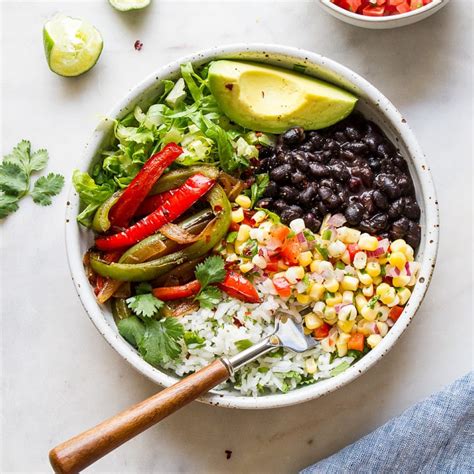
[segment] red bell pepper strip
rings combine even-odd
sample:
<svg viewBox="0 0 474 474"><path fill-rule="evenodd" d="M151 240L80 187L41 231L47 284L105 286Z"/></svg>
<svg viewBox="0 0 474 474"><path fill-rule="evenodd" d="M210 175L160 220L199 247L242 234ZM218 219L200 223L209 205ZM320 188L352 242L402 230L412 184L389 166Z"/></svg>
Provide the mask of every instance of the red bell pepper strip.
<svg viewBox="0 0 474 474"><path fill-rule="evenodd" d="M121 227L126 227L135 213L137 209L148 194L155 183L167 167L183 152L182 148L174 143L169 143L159 152L155 154L146 161L143 167L140 171L128 186L118 200L110 210L109 215L109 219L112 226Z"/></svg>
<svg viewBox="0 0 474 474"><path fill-rule="evenodd" d="M174 220L187 210L214 185L215 181L200 174L196 174L179 187L170 199L152 213L122 232L109 236L96 239L96 245L98 249L106 251L116 249L128 247L137 243L156 232L165 224Z"/></svg>
<svg viewBox="0 0 474 474"><path fill-rule="evenodd" d="M174 193L176 189L174 189L159 194L147 197L140 205L137 210L135 214L137 216L144 216L149 214L156 210L160 206L166 203L171 197Z"/></svg>
<svg viewBox="0 0 474 474"><path fill-rule="evenodd" d="M195 296L199 292L201 288L201 284L196 279L186 284L178 286L163 287L155 288L152 291L153 295L157 298L163 301L168 301Z"/></svg>
<svg viewBox="0 0 474 474"><path fill-rule="evenodd" d="M245 302L252 303L259 303L261 300L255 288L250 281L235 271L229 270L223 282L217 285L219 288L230 296Z"/></svg>

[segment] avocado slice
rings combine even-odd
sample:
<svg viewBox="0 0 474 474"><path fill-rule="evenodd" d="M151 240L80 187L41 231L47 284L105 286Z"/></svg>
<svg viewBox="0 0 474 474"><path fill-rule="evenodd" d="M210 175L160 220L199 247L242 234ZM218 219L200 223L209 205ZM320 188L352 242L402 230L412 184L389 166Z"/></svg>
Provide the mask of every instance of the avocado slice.
<svg viewBox="0 0 474 474"><path fill-rule="evenodd" d="M226 60L218 60L211 63L208 74L209 86L221 109L232 121L246 128L264 132L281 133L294 126L300 126L309 130L325 128L343 119L351 113L357 101L357 97L350 93L329 83L295 72L271 66L249 62Z"/></svg>

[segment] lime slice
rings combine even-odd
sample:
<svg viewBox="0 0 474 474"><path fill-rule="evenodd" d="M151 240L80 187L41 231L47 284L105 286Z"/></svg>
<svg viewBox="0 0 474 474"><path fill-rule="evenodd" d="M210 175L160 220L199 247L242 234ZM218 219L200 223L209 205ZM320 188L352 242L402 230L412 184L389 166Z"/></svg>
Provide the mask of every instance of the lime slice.
<svg viewBox="0 0 474 474"><path fill-rule="evenodd" d="M126 11L142 9L146 7L150 4L151 0L109 0L109 3L116 9L120 11Z"/></svg>
<svg viewBox="0 0 474 474"><path fill-rule="evenodd" d="M98 60L103 48L103 41L99 32L94 26L87 22L80 19L73 18L60 14L58 14L45 23L43 30L43 39L46 57L49 66L52 71L59 75L68 77L81 75L89 70L95 65Z"/></svg>

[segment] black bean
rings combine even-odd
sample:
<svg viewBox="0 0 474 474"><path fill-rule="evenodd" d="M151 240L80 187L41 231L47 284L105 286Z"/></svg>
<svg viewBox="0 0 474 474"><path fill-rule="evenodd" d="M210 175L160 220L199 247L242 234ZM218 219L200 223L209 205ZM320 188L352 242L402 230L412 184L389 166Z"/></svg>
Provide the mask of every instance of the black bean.
<svg viewBox="0 0 474 474"><path fill-rule="evenodd" d="M359 132L356 128L349 126L345 128L345 134L348 138L349 139L353 141L357 141L360 140L361 136Z"/></svg>
<svg viewBox="0 0 474 474"><path fill-rule="evenodd" d="M360 178L358 177L351 177L349 181L348 186L351 191L355 192L359 190L362 184L362 182Z"/></svg>
<svg viewBox="0 0 474 474"><path fill-rule="evenodd" d="M381 167L381 163L380 160L375 157L372 156L367 159L367 162L370 168L375 172L379 171Z"/></svg>
<svg viewBox="0 0 474 474"><path fill-rule="evenodd" d="M324 186L329 188L332 189L336 189L336 185L335 181L331 178L325 178L320 181L320 186Z"/></svg>
<svg viewBox="0 0 474 474"><path fill-rule="evenodd" d="M340 153L340 157L344 160L348 162L350 162L354 161L356 157L355 156L353 152L349 150L343 149Z"/></svg>
<svg viewBox="0 0 474 474"><path fill-rule="evenodd" d="M317 208L320 214L323 216L326 214L327 214L328 210L327 206L321 201L320 200L317 204Z"/></svg>
<svg viewBox="0 0 474 474"><path fill-rule="evenodd" d="M292 174L290 180L291 178L291 183L298 187L298 186L302 185L306 178L306 176L298 170Z"/></svg>
<svg viewBox="0 0 474 474"><path fill-rule="evenodd" d="M342 131L338 131L334 133L334 137L339 143L343 143L347 141L347 136Z"/></svg>
<svg viewBox="0 0 474 474"><path fill-rule="evenodd" d="M308 142L299 146L299 150L300 150L307 153L312 152L314 151L315 147L309 142Z"/></svg>
<svg viewBox="0 0 474 474"><path fill-rule="evenodd" d="M271 207L273 203L273 199L269 197L268 197L260 199L256 204L256 207L267 208Z"/></svg>
<svg viewBox="0 0 474 474"><path fill-rule="evenodd" d="M318 232L320 228L321 224L321 221L317 218L313 212L309 212L304 215L303 219L305 223L306 227L307 227L314 232Z"/></svg>
<svg viewBox="0 0 474 474"><path fill-rule="evenodd" d="M274 155L275 153L275 151L273 147L269 146L262 146L259 150L259 158L267 158Z"/></svg>
<svg viewBox="0 0 474 474"><path fill-rule="evenodd" d="M368 147L365 143L361 142L351 142L353 143L348 143L344 145L345 149L350 151L357 155L364 155L369 151Z"/></svg>
<svg viewBox="0 0 474 474"><path fill-rule="evenodd" d="M341 182L345 182L350 179L351 176L347 167L342 164L341 162L337 162L337 163L330 166L330 175L337 180Z"/></svg>
<svg viewBox="0 0 474 474"><path fill-rule="evenodd" d="M309 132L308 133L308 141L311 146L313 150L319 150L322 148L323 144L323 138L319 132L317 131L311 131Z"/></svg>
<svg viewBox="0 0 474 474"><path fill-rule="evenodd" d="M389 207L389 203L385 195L379 190L374 190L373 195L373 199L376 206L380 209L385 210Z"/></svg>
<svg viewBox="0 0 474 474"><path fill-rule="evenodd" d="M328 166L323 165L319 163L310 163L309 166L309 171L311 175L317 178L320 178L328 176L330 174Z"/></svg>
<svg viewBox="0 0 474 474"><path fill-rule="evenodd" d="M303 211L300 206L294 205L290 205L286 207L281 211L281 218L283 222L283 223L288 224L293 220L302 217L303 213Z"/></svg>
<svg viewBox="0 0 474 474"><path fill-rule="evenodd" d="M406 198L405 203L404 214L409 218L413 220L417 220L420 218L420 214L421 214L420 208L416 201L413 198L409 197L410 198Z"/></svg>
<svg viewBox="0 0 474 474"><path fill-rule="evenodd" d="M321 151L320 157L321 155L321 161L322 163L326 163L331 159L333 155L331 151L327 150L322 152Z"/></svg>
<svg viewBox="0 0 474 474"><path fill-rule="evenodd" d="M390 157L393 152L394 147L388 141L384 141L386 142L380 144L377 148L377 154L382 158L390 159Z"/></svg>
<svg viewBox="0 0 474 474"><path fill-rule="evenodd" d="M379 213L377 214L376 214L370 218L371 225L375 228L377 232L379 232L387 228L389 222L388 217L388 215L384 213Z"/></svg>
<svg viewBox="0 0 474 474"><path fill-rule="evenodd" d="M363 138L363 142L367 145L369 150L372 152L376 152L379 145L382 141L382 137L379 135L375 133L369 133Z"/></svg>
<svg viewBox="0 0 474 474"><path fill-rule="evenodd" d="M405 198L399 198L391 203L388 210L388 214L390 218L390 219L394 220L401 216L403 213L405 205Z"/></svg>
<svg viewBox="0 0 474 474"><path fill-rule="evenodd" d="M318 193L321 199L324 201L331 195L333 194L332 190L328 187L324 186L320 186L318 190Z"/></svg>
<svg viewBox="0 0 474 474"><path fill-rule="evenodd" d="M282 136L282 140L285 145L292 147L297 145L301 143L305 140L305 133L303 128L299 127L294 127L285 132Z"/></svg>
<svg viewBox="0 0 474 474"><path fill-rule="evenodd" d="M401 194L406 196L410 195L414 193L414 189L413 184L409 176L403 174L403 175L397 177L397 183L400 190Z"/></svg>
<svg viewBox="0 0 474 474"><path fill-rule="evenodd" d="M403 217L393 223L390 229L390 230L389 234L391 239L394 240L404 238L410 227L410 221L405 217Z"/></svg>
<svg viewBox="0 0 474 474"><path fill-rule="evenodd" d="M326 205L330 210L334 210L338 208L340 206L341 202L336 194L333 193L325 199L324 202Z"/></svg>
<svg viewBox="0 0 474 474"><path fill-rule="evenodd" d="M275 181L280 182L285 180L288 179L292 171L292 169L291 165L287 164L283 164L273 169L270 173L270 178Z"/></svg>
<svg viewBox="0 0 474 474"><path fill-rule="evenodd" d="M281 212L283 209L287 207L287 203L281 199L280 199L273 201L272 206L275 210L277 212Z"/></svg>
<svg viewBox="0 0 474 474"><path fill-rule="evenodd" d="M417 248L420 242L421 238L421 230L420 226L416 223L411 221L409 227L409 228L405 236L405 239L407 243L415 249Z"/></svg>
<svg viewBox="0 0 474 474"><path fill-rule="evenodd" d="M266 197L276 197L278 193L279 189L278 185L275 182L271 181L270 181L265 190L264 195Z"/></svg>
<svg viewBox="0 0 474 474"><path fill-rule="evenodd" d="M315 199L316 195L316 191L314 187L312 186L307 186L304 190L299 193L298 200L303 206L308 206L312 204Z"/></svg>
<svg viewBox="0 0 474 474"><path fill-rule="evenodd" d="M280 189L279 193L279 197L288 203L295 201L298 195L298 194L297 190L293 187L287 186L282 186Z"/></svg>
<svg viewBox="0 0 474 474"><path fill-rule="evenodd" d="M362 219L364 212L364 207L359 203L351 203L353 204L349 204L345 211L345 215L347 222L351 225L358 225Z"/></svg>
<svg viewBox="0 0 474 474"><path fill-rule="evenodd" d="M360 203L364 206L365 210L368 215L373 214L375 210L375 207L372 196L372 191L366 191L360 195Z"/></svg>
<svg viewBox="0 0 474 474"><path fill-rule="evenodd" d="M305 153L300 152L296 152L294 156L294 163L295 165L300 171L305 172L307 171L309 166L308 159L308 158Z"/></svg>
<svg viewBox="0 0 474 474"><path fill-rule="evenodd" d="M358 228L363 232L374 234L376 233L376 229L375 228L369 219L364 219L358 224Z"/></svg>
<svg viewBox="0 0 474 474"><path fill-rule="evenodd" d="M394 176L386 174L381 174L376 177L375 182L375 186L379 189L391 199L395 199L401 196L401 192L396 181Z"/></svg>
<svg viewBox="0 0 474 474"><path fill-rule="evenodd" d="M347 190L343 189L337 193L338 200L339 198L340 206L341 210L344 210L347 206L349 203L349 198Z"/></svg>
<svg viewBox="0 0 474 474"><path fill-rule="evenodd" d="M396 152L396 154L392 159L394 164L402 171L407 171L408 169L408 165L406 161L399 152Z"/></svg>

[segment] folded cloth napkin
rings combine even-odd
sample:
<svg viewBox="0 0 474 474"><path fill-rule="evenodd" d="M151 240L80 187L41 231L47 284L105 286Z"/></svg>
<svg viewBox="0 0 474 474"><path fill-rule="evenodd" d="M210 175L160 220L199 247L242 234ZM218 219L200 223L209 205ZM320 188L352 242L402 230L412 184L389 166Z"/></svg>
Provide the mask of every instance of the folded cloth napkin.
<svg viewBox="0 0 474 474"><path fill-rule="evenodd" d="M303 470L300 474L332 473L386 473L390 472L403 473L474 473L474 372L471 372L444 389L408 409L404 413L388 422L373 432L335 454Z"/></svg>

